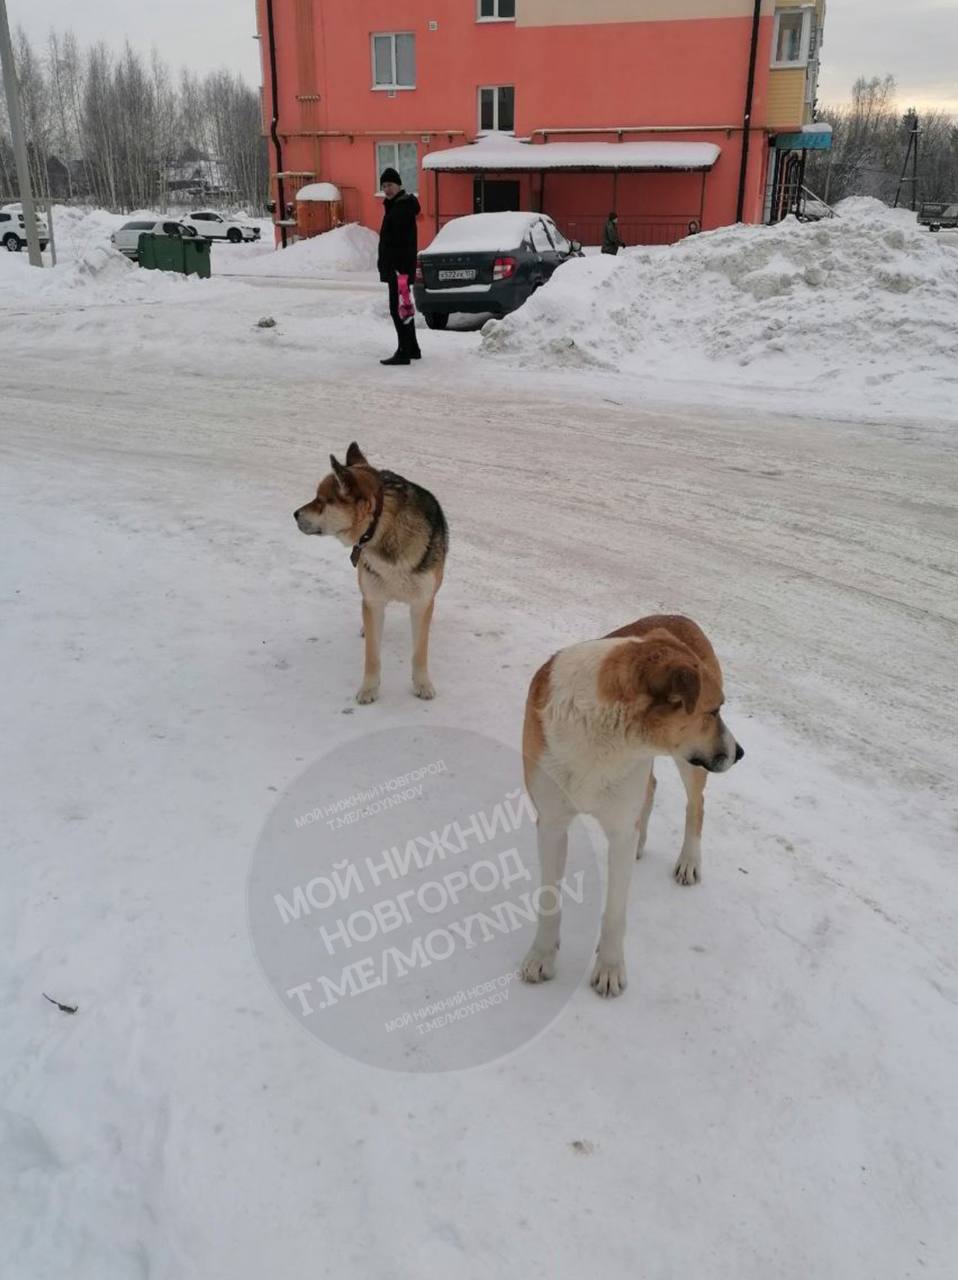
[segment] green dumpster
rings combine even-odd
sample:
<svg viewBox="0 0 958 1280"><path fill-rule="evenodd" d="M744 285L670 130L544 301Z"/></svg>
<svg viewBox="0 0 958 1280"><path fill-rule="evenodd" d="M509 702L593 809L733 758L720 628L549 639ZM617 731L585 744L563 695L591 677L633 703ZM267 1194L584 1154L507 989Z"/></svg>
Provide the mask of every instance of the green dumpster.
<svg viewBox="0 0 958 1280"><path fill-rule="evenodd" d="M209 243L204 239L171 235L158 235L143 232L138 238L138 260L141 267L146 269L170 271L186 275L195 275L208 279L211 274Z"/></svg>

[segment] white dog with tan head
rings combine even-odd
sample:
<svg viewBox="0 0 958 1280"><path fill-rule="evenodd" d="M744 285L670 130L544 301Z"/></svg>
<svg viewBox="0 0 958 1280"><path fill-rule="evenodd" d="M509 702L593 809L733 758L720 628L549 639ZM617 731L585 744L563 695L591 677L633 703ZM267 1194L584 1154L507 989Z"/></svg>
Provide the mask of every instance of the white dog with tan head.
<svg viewBox="0 0 958 1280"><path fill-rule="evenodd" d="M624 941L628 892L633 862L642 855L655 790L654 757L671 756L678 768L687 792L685 836L674 874L679 884L692 885L701 879L701 837L707 774L728 771L745 753L722 720L723 693L721 668L707 637L691 619L675 615L646 617L601 639L575 645L556 654L534 675L527 701L523 742L526 786L538 812L538 835L543 887L556 891L565 871L568 827L577 813L594 815L608 839L608 887L592 986L602 996L618 996L626 987ZM540 914L535 941L523 964L522 977L530 983L554 977L559 940L560 914Z"/></svg>

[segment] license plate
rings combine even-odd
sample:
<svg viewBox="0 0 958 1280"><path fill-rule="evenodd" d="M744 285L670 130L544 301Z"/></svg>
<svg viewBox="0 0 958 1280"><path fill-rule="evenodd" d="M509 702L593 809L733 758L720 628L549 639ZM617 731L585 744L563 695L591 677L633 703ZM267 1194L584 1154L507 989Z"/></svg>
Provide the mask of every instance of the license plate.
<svg viewBox="0 0 958 1280"><path fill-rule="evenodd" d="M438 271L438 278L440 282L461 282L474 280L476 276L476 269L441 270Z"/></svg>

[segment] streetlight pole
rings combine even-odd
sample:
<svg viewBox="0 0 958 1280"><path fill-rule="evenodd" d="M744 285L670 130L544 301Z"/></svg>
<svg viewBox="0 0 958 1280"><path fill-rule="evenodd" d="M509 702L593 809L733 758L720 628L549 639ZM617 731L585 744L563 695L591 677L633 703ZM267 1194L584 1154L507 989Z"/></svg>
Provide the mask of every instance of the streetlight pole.
<svg viewBox="0 0 958 1280"><path fill-rule="evenodd" d="M5 0L0 0L0 70L4 82L16 169L31 266L43 267L38 233L35 207L32 192L26 145L21 116L18 86Z"/></svg>

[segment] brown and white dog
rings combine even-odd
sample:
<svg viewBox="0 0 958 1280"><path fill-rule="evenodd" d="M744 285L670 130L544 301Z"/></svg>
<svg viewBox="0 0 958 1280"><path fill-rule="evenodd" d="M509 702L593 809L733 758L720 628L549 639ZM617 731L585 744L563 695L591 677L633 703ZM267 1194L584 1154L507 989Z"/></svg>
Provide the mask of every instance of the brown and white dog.
<svg viewBox="0 0 958 1280"><path fill-rule="evenodd" d="M680 884L691 885L700 881L704 791L709 772L725 772L745 754L722 720L723 690L720 666L708 638L691 619L675 615L646 617L601 639L575 645L557 653L534 675L527 699L523 745L527 789L538 811L538 837L543 886L557 887L565 872L568 826L577 812L596 816L608 840L608 888L592 985L601 996L617 996L625 989L624 936L632 862L643 853L655 790L654 757L669 756L675 761L687 793L685 839L673 874ZM535 941L522 966L522 977L530 983L554 977L561 916L540 914Z"/></svg>
<svg viewBox="0 0 958 1280"><path fill-rule="evenodd" d="M315 499L294 512L294 519L303 534L330 535L352 549L352 562L357 568L361 594L365 659L364 677L355 699L363 705L379 698L383 625L386 605L393 601L409 604L412 624L412 682L415 695L426 700L436 696L428 671L428 643L435 598L442 582L448 546L448 529L442 509L432 493L394 473L373 468L355 442L348 446L345 467L331 454L332 472L320 482Z"/></svg>

